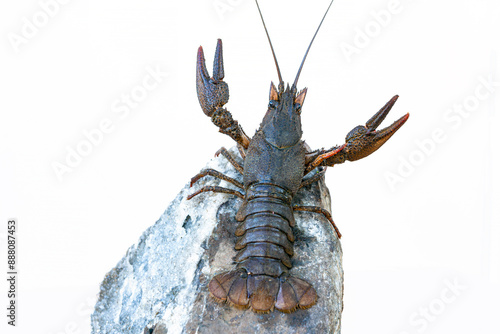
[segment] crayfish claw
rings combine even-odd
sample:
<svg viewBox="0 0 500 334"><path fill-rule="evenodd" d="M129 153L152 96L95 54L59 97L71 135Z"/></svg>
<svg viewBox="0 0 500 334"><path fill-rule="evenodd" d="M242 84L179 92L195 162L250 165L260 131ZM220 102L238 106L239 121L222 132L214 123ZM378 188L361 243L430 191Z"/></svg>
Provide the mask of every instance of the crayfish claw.
<svg viewBox="0 0 500 334"><path fill-rule="evenodd" d="M379 111L368 120L364 126L362 125L357 126L348 133L345 139L346 143L340 146L334 147L328 150L319 150L312 152L305 158L310 161L307 165L305 172L306 174L318 166L332 166L343 163L347 160L354 161L364 158L377 150L405 123L409 117L408 113L400 118L391 125L381 130L375 130L383 121L397 100L399 96L395 95L392 99L387 102Z"/></svg>
<svg viewBox="0 0 500 334"><path fill-rule="evenodd" d="M213 73L213 78L210 77L206 66L203 49L200 45L197 56L196 85L198 98L203 111L206 115L211 117L217 108L217 107L221 107L227 103L229 99L229 92L228 85L222 80L224 77L224 73L222 51L222 43L220 39L218 39L214 60Z"/></svg>
<svg viewBox="0 0 500 334"><path fill-rule="evenodd" d="M220 132L228 135L232 138L245 149L247 150L250 140L236 120L234 120L231 114L227 109L222 107L229 101L229 89L227 83L222 80L224 77L223 54L222 49L222 41L218 38L214 61L212 78L207 71L203 48L199 47L197 56L196 79L196 85L197 93L200 105L204 113L211 118L213 123L218 126Z"/></svg>
<svg viewBox="0 0 500 334"><path fill-rule="evenodd" d="M347 160L352 161L358 160L367 156L374 152L382 146L406 121L409 117L408 113L400 118L391 125L381 130L375 130L381 124L397 100L399 95L396 95L389 101L373 116L366 122L366 126L358 126L351 130L346 137L346 145L342 153L344 153Z"/></svg>

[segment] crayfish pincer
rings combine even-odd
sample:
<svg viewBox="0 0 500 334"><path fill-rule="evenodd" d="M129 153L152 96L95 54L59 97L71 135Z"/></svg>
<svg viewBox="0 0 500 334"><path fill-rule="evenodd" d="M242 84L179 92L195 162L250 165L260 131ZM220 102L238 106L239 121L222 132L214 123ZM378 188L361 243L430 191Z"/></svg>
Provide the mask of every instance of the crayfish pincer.
<svg viewBox="0 0 500 334"><path fill-rule="evenodd" d="M224 75L221 39L217 41L212 78L206 68L203 50L200 45L197 57L196 85L199 101L203 111L219 128L221 132L227 134L236 141L244 162L241 166L225 148L219 150L243 176L243 183L212 169L203 170L191 180L191 185L204 176L210 175L231 183L240 190L236 190L215 186L207 186L190 195L188 200L204 192L219 192L235 195L243 200L235 219L239 222L235 233L238 238L235 248L238 252L235 259L236 269L221 273L212 278L209 284L209 292L217 301L226 302L241 308L250 308L256 312L269 312L275 309L284 312L292 312L298 308L309 308L316 303L318 296L313 286L305 280L289 274L292 264L294 236L291 230L295 227L294 211L306 211L324 215L334 228L338 238L342 237L329 212L320 207L291 205L294 197L301 188L319 180L323 173L317 173L312 177L304 178L317 167L326 167L366 157L382 146L408 119L408 113L385 129L376 130L397 100L395 96L362 126L355 127L346 137L346 143L328 149L310 150L302 139L301 114L307 89L297 90L297 82L309 49L328 11L328 7L303 59L293 84L285 87L268 33L264 23L279 77L278 87L271 83L268 108L259 128L253 137L249 138L238 123L224 106L229 100L228 85L223 81Z"/></svg>

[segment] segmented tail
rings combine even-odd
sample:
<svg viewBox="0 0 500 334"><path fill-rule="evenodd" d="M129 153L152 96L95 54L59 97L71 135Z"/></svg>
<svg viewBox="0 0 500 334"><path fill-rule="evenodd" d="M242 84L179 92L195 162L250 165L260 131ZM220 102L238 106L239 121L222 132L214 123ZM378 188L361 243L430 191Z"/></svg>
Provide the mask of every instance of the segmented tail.
<svg viewBox="0 0 500 334"><path fill-rule="evenodd" d="M290 313L294 311L298 308L305 309L314 305L317 300L317 295L315 289L308 282L290 275L284 274L279 277L274 277L266 275L248 275L245 269L238 269L217 275L209 282L209 290L214 299L220 302L226 302L240 308L250 308L254 311L260 313L267 313L275 309L283 312Z"/></svg>

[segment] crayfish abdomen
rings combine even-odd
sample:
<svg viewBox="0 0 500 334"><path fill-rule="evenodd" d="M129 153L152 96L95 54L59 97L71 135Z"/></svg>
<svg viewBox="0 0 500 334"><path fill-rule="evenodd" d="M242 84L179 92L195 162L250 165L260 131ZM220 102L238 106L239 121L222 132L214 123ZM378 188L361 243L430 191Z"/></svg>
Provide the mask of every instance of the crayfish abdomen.
<svg viewBox="0 0 500 334"><path fill-rule="evenodd" d="M217 275L212 280L209 285L210 293L219 301L226 301L236 306L244 308L251 307L254 312L268 312L275 308L283 312L292 312L298 308L308 308L315 304L317 297L316 291L308 282L294 277L288 274L288 270L293 266L290 258L293 254L293 245L294 237L291 229L294 224L292 209L283 189L266 183L254 183L247 192L248 197L243 208L237 216L237 220L242 220L236 231L236 235L240 236L234 248L239 251L235 259L237 265L235 270Z"/></svg>

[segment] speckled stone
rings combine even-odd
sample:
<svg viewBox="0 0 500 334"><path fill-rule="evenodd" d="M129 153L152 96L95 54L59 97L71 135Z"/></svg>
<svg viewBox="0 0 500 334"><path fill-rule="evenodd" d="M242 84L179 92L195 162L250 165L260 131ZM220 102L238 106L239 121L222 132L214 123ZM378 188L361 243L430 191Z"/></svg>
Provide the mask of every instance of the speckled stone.
<svg viewBox="0 0 500 334"><path fill-rule="evenodd" d="M315 288L319 296L318 303L309 309L286 314L277 311L267 314L257 314L247 310L236 309L226 304L219 304L209 297L207 285L213 275L234 268L236 220L235 215L242 200L226 194L204 193L187 202L187 195L206 185L217 185L230 188L235 187L214 177L207 176L196 183L191 190L187 184L180 192L156 224L147 229L136 244L132 246L122 260L106 276L101 284L101 291L92 316L92 333L135 333L139 334L208 333L340 333L340 322L343 305L343 277L341 245L327 219L319 214L307 212L296 212L295 243L291 274L309 281ZM320 181L300 190L295 199L295 204L320 206L331 211L329 192L322 178ZM213 168L241 181L243 177L220 155L208 163L205 168ZM238 159L237 149L233 148L231 152Z"/></svg>

